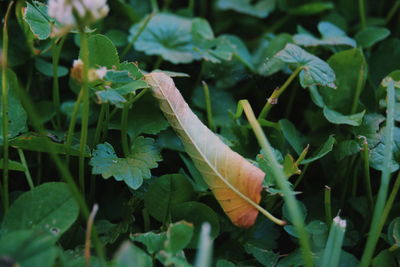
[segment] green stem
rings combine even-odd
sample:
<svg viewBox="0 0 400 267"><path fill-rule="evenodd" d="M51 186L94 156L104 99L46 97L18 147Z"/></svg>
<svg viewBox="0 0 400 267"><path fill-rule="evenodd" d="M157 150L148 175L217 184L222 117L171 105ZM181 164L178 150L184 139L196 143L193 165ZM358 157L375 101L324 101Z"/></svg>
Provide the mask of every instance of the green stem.
<svg viewBox="0 0 400 267"><path fill-rule="evenodd" d="M61 52L66 36L64 36L60 39L58 44L56 44L57 40L53 42L55 42L52 54L53 74L53 104L56 111L56 124L59 129L61 126L61 122L60 101L59 83L58 74L58 66Z"/></svg>
<svg viewBox="0 0 400 267"><path fill-rule="evenodd" d="M67 167L69 164L69 156L72 143L72 139L73 139L76 122L78 114L80 109L80 105L82 101L83 93L81 90L78 95L78 97L74 105L73 111L72 112L68 130L67 134L66 143L67 148L66 161Z"/></svg>
<svg viewBox="0 0 400 267"><path fill-rule="evenodd" d="M207 116L208 121L208 125L211 130L215 132L215 129L213 121L212 110L211 100L209 90L209 88L206 82L202 81L203 86L204 94L206 106Z"/></svg>
<svg viewBox="0 0 400 267"><path fill-rule="evenodd" d="M147 15L142 24L132 39L124 49L122 53L121 54L120 58L123 59L130 50L141 34L147 26L151 19L155 14L156 13L152 13L148 15Z"/></svg>
<svg viewBox="0 0 400 267"><path fill-rule="evenodd" d="M106 104L102 104L101 106L99 115L96 127L95 135L93 140L93 146L96 146L100 141L101 133L103 129L104 125L104 119L106 111Z"/></svg>
<svg viewBox="0 0 400 267"><path fill-rule="evenodd" d="M3 141L3 186L2 184L3 190L1 195L3 200L3 211L6 212L9 206L9 194L8 190L9 184L9 143L8 136L9 132L8 103L8 90L9 92L8 83L7 71L8 63L8 43L9 39L8 34L8 20L11 10L12 6L14 2L12 0L8 6L4 20L3 33L3 41L2 66L2 111Z"/></svg>
<svg viewBox="0 0 400 267"><path fill-rule="evenodd" d="M395 199L397 194L400 187L400 172L399 172L396 178L396 180L391 192L387 201L384 209L383 212L379 226L380 231L382 231L384 225L389 214L391 210Z"/></svg>
<svg viewBox="0 0 400 267"><path fill-rule="evenodd" d="M374 254L375 248L381 232L380 224L381 224L384 209L390 180L391 172L392 153L393 141L394 118L395 102L395 95L394 82L392 79L387 86L387 108L386 127L384 135L385 144L384 159L384 164L381 177L381 184L379 189L375 207L366 246L363 253L361 260L360 267L368 267Z"/></svg>
<svg viewBox="0 0 400 267"><path fill-rule="evenodd" d="M105 117L103 129L102 136L101 140L105 140L107 138L108 132L108 127L111 116L110 115L110 106L107 102L106 106Z"/></svg>
<svg viewBox="0 0 400 267"><path fill-rule="evenodd" d="M373 209L374 204L373 199L373 195L372 191L370 174L369 157L369 148L368 143L366 137L362 136L358 137L364 139L363 143L363 147L361 151L362 155L363 164L364 170L364 179L365 189L367 193L368 202L371 210Z"/></svg>
<svg viewBox="0 0 400 267"><path fill-rule="evenodd" d="M129 101L124 104L124 105L121 116L121 141L123 152L125 157L127 157L131 154L130 153L128 138L127 129L128 115L130 106ZM131 98L131 95L128 97Z"/></svg>
<svg viewBox="0 0 400 267"><path fill-rule="evenodd" d="M163 58L160 56L159 56L156 61L153 67L153 70L159 69L163 61Z"/></svg>
<svg viewBox="0 0 400 267"><path fill-rule="evenodd" d="M330 224L331 226L332 220L331 201L331 189L329 186L325 186L324 194L325 212L326 222L329 228Z"/></svg>
<svg viewBox="0 0 400 267"><path fill-rule="evenodd" d="M147 232L151 230L150 227L150 219L148 211L145 209L147 208L143 208L142 212L144 227L144 232Z"/></svg>
<svg viewBox="0 0 400 267"><path fill-rule="evenodd" d="M280 88L274 90L274 91L268 99L258 117L258 119L265 119L273 105L277 103L279 97L287 88L299 73L302 69L302 67L298 67L289 77L285 82Z"/></svg>
<svg viewBox="0 0 400 267"><path fill-rule="evenodd" d="M25 169L24 171L28 185L31 190L35 187L34 186L32 179L27 162L26 161L24 154L22 149L17 149L21 162Z"/></svg>
<svg viewBox="0 0 400 267"><path fill-rule="evenodd" d="M357 110L358 105L360 96L363 88L364 87L365 73L365 65L361 65L360 71L359 71L357 83L352 105L350 111L352 112L349 114L354 114Z"/></svg>
<svg viewBox="0 0 400 267"><path fill-rule="evenodd" d="M194 13L194 8L195 4L194 0L188 0L188 9L193 16Z"/></svg>
<svg viewBox="0 0 400 267"><path fill-rule="evenodd" d="M83 75L81 91L82 91L82 98L83 104L82 115L81 132L79 152L79 182L81 191L85 193L85 156L87 140L88 132L89 110L89 95L88 78L89 64L90 64L89 60L88 39L86 33L83 31L80 32L81 42L81 52L83 64Z"/></svg>
<svg viewBox="0 0 400 267"><path fill-rule="evenodd" d="M154 13L158 13L159 11L159 9L158 5L157 0L150 0L152 11Z"/></svg>
<svg viewBox="0 0 400 267"><path fill-rule="evenodd" d="M304 222L300 212L300 209L298 205L291 189L285 176L282 169L276 159L272 148L263 131L257 120L249 103L247 100L241 100L240 102L242 106L248 120L253 129L255 135L261 147L266 154L266 158L270 163L272 174L275 178L278 186L283 192L283 196L285 201L287 205L297 233L299 237L301 248L303 255L305 266L313 266L313 261L312 254L309 242L308 234L305 228Z"/></svg>
<svg viewBox="0 0 400 267"><path fill-rule="evenodd" d="M359 0L359 13L360 19L361 29L364 29L366 26L366 17L365 4L365 0Z"/></svg>
<svg viewBox="0 0 400 267"><path fill-rule="evenodd" d="M398 10L400 6L400 1L398 0L392 7L389 12L385 20L386 22L387 25L391 20L395 14Z"/></svg>

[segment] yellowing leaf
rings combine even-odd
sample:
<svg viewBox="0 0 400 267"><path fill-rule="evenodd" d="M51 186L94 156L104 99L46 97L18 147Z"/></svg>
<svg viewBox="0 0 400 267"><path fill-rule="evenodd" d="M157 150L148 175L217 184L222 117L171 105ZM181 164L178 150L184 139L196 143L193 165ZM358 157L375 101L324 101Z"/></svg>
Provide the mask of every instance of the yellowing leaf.
<svg viewBox="0 0 400 267"><path fill-rule="evenodd" d="M265 211L258 204L261 198L262 183L265 175L260 169L250 163L244 158L237 153L233 151L226 145L211 131L205 126L191 110L174 84L173 79L162 73L155 72L150 74L146 75L146 80L149 84L152 90L153 95L158 99L161 109L171 125L183 142L186 151L194 161L195 165L202 175L209 187L227 215L235 225L243 227L249 227L254 224L256 218L259 210Z"/></svg>

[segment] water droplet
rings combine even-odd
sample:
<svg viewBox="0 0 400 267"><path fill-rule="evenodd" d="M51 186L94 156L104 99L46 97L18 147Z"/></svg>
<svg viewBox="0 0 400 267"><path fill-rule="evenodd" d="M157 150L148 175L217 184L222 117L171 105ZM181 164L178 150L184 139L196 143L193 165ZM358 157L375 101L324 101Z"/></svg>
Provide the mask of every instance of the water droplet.
<svg viewBox="0 0 400 267"><path fill-rule="evenodd" d="M55 227L54 227L50 229L50 231L53 235L57 235L60 231L60 229Z"/></svg>

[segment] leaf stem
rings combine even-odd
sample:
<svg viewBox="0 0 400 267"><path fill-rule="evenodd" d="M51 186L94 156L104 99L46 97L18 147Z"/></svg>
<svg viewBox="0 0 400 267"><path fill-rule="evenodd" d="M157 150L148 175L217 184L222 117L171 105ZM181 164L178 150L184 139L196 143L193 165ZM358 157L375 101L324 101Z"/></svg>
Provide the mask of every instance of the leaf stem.
<svg viewBox="0 0 400 267"><path fill-rule="evenodd" d="M87 222L87 226L85 238L85 246L84 250L85 262L86 267L90 267L91 265L91 240L92 230L94 222L95 217L99 208L98 204L94 204L91 212L88 218Z"/></svg>
<svg viewBox="0 0 400 267"><path fill-rule="evenodd" d="M159 69L163 61L163 58L160 56L159 55L153 67L153 70L158 69Z"/></svg>
<svg viewBox="0 0 400 267"><path fill-rule="evenodd" d="M59 83L58 74L58 66L61 52L66 36L63 36L59 41L57 45L57 40L53 41L55 42L54 47L52 52L53 80L53 104L56 111L56 126L61 129L61 122L60 101Z"/></svg>
<svg viewBox="0 0 400 267"><path fill-rule="evenodd" d="M398 10L400 6L400 0L398 0L392 7L388 13L388 14L385 20L385 23L388 24L391 20L395 14Z"/></svg>
<svg viewBox="0 0 400 267"><path fill-rule="evenodd" d="M209 90L209 88L206 82L204 81L202 81L204 94L206 106L207 115L208 125L211 130L215 132L215 129L213 121L212 110L211 100Z"/></svg>
<svg viewBox="0 0 400 267"><path fill-rule="evenodd" d="M326 222L328 226L330 226L332 222L332 218L331 203L331 189L329 186L325 185L324 196L325 212Z"/></svg>
<svg viewBox="0 0 400 267"><path fill-rule="evenodd" d="M82 115L81 132L79 152L79 182L80 188L83 193L85 192L85 156L87 140L88 132L89 108L89 94L88 79L89 63L90 65L89 58L88 41L87 34L81 29L80 33L82 61L83 61L83 75L81 91L82 91L82 100L83 104Z"/></svg>
<svg viewBox="0 0 400 267"><path fill-rule="evenodd" d="M142 24L132 39L124 49L120 56L122 60L130 50L141 34L147 26L151 19L155 14L154 12L152 13L147 15Z"/></svg>
<svg viewBox="0 0 400 267"><path fill-rule="evenodd" d="M365 189L366 191L370 209L372 210L374 205L372 189L371 184L370 172L369 159L369 148L367 140L365 136L360 136L358 137L364 139L363 142L363 147L361 151L363 163L364 171L364 181Z"/></svg>
<svg viewBox="0 0 400 267"><path fill-rule="evenodd" d="M356 113L361 93L364 86L365 70L365 65L361 65L360 70L358 76L355 93L354 96L353 101L350 112L352 112L349 114L353 114Z"/></svg>
<svg viewBox="0 0 400 267"><path fill-rule="evenodd" d="M129 101L127 101L124 105L121 116L121 141L123 152L125 157L128 157L130 154L129 144L128 140L127 127L128 115L130 107ZM129 100L131 97L131 95L129 95Z"/></svg>
<svg viewBox="0 0 400 267"><path fill-rule="evenodd" d="M264 151L267 159L270 163L272 173L276 180L278 186L283 192L283 196L286 203L288 207L290 214L293 219L293 223L297 232L299 236L301 248L303 255L305 266L313 266L312 254L309 242L308 234L306 231L302 216L301 217L300 209L298 205L281 167L276 159L272 148L256 118L250 105L247 100L240 100L241 104L248 120L253 129L255 135L261 147Z"/></svg>
<svg viewBox="0 0 400 267"><path fill-rule="evenodd" d="M381 184L379 189L374 211L366 246L363 253L359 267L365 267L369 266L375 250L376 244L379 238L382 229L381 229L380 225L382 221L389 184L390 180L391 172L392 155L393 139L394 119L395 101L395 94L394 81L390 79L387 89L387 108L386 127L384 135L385 144L384 157L384 163L381 178Z"/></svg>
<svg viewBox="0 0 400 267"><path fill-rule="evenodd" d="M71 116L71 120L70 121L68 130L67 135L66 142L67 150L66 161L67 167L69 164L69 156L71 147L77 118L80 108L81 103L82 101L83 93L84 92L80 91L77 98L76 102L75 102Z"/></svg>
<svg viewBox="0 0 400 267"><path fill-rule="evenodd" d="M6 212L9 206L9 194L8 190L9 184L9 142L8 138L9 132L9 122L8 113L9 109L8 104L8 90L9 92L8 83L8 77L7 73L8 69L8 43L9 39L8 34L8 20L14 1L11 1L9 4L5 15L3 29L3 47L1 64L2 66L2 115L3 137L3 179L2 181L3 193L1 194L3 202L3 211Z"/></svg>
<svg viewBox="0 0 400 267"><path fill-rule="evenodd" d="M387 201L381 217L381 222L380 220L379 227L380 231L382 231L383 227L388 216L390 212L394 202L396 196L400 187L400 172L399 172L396 178L396 180L391 192Z"/></svg>
<svg viewBox="0 0 400 267"><path fill-rule="evenodd" d="M32 179L27 162L26 161L24 154L22 149L17 149L21 162L25 169L24 171L28 185L31 190L35 187L34 186Z"/></svg>
<svg viewBox="0 0 400 267"><path fill-rule="evenodd" d="M267 116L272 106L276 104L280 95L284 92L291 83L299 73L302 69L302 67L298 67L289 77L281 87L277 89L275 89L267 101L263 108L258 117L258 119L266 119Z"/></svg>
<svg viewBox="0 0 400 267"><path fill-rule="evenodd" d="M365 4L365 0L359 0L359 12L361 28L362 29L366 28L366 17Z"/></svg>

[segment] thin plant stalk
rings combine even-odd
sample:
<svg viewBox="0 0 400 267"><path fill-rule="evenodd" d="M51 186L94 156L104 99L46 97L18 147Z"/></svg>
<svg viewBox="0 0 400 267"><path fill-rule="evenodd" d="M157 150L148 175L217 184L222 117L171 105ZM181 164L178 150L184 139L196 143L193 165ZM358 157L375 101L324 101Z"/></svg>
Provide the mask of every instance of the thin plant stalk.
<svg viewBox="0 0 400 267"><path fill-rule="evenodd" d="M61 51L65 40L66 36L62 36L58 43L57 42L58 40L53 41L55 42L52 54L53 77L53 104L56 111L56 126L61 129L61 121L60 102L60 98L58 72L58 68Z"/></svg>
<svg viewBox="0 0 400 267"><path fill-rule="evenodd" d="M145 19L140 27L133 38L132 39L124 49L120 56L122 60L130 50L141 34L147 26L151 19L155 14L156 13L152 13L148 15L147 15Z"/></svg>
<svg viewBox="0 0 400 267"><path fill-rule="evenodd" d="M206 106L207 115L207 119L209 128L213 131L215 131L214 122L213 124L212 108L210 95L209 90L209 88L206 82L202 81L204 94Z"/></svg>
<svg viewBox="0 0 400 267"><path fill-rule="evenodd" d="M371 184L370 172L369 157L369 148L368 143L366 137L362 136L358 137L364 139L363 144L363 146L361 151L363 163L364 173L364 183L367 194L368 202L371 210L372 210L374 205L372 189Z"/></svg>
<svg viewBox="0 0 400 267"><path fill-rule="evenodd" d="M85 160L86 148L88 132L89 110L89 94L88 79L89 63L89 59L88 40L87 35L83 30L80 32L81 42L81 52L83 64L82 87L81 86L82 96L82 100L83 106L82 113L81 134L80 138L79 155L79 183L81 191L85 193Z"/></svg>
<svg viewBox="0 0 400 267"><path fill-rule="evenodd" d="M395 101L395 96L394 81L390 80L387 87L387 108L386 127L384 135L385 144L384 159L383 168L381 178L381 184L379 189L374 211L366 246L363 253L359 267L365 267L369 266L372 258L374 254L375 248L380 236L381 230L380 226L382 218L388 191L391 173L392 152L393 142L394 119Z"/></svg>
<svg viewBox="0 0 400 267"><path fill-rule="evenodd" d="M146 88L139 92L135 97L128 100L127 104L131 105L130 106L141 98L148 90L148 88ZM109 119L113 118L120 109L117 108L115 109L110 113L109 118Z"/></svg>
<svg viewBox="0 0 400 267"><path fill-rule="evenodd" d="M157 1L158 0L150 0L152 11L154 13L158 13L159 11L159 7Z"/></svg>
<svg viewBox="0 0 400 267"><path fill-rule="evenodd" d="M297 233L298 234L304 261L305 265L309 267L313 266L313 261L311 249L309 242L309 238L303 220L300 210L292 191L290 188L284 173L282 169L276 159L272 148L256 118L250 105L247 100L240 100L241 104L248 120L261 147L264 151L267 159L270 163L272 173L276 180L278 186L283 192L283 196L285 201L287 205Z"/></svg>
<svg viewBox="0 0 400 267"><path fill-rule="evenodd" d="M125 157L127 157L131 154L130 153L128 138L127 130L128 124L128 115L130 106L129 101L124 104L124 105L121 116L121 141L123 152ZM130 94L129 98L133 97Z"/></svg>
<svg viewBox="0 0 400 267"><path fill-rule="evenodd" d="M34 183L33 183L31 175L26 161L25 156L22 149L17 149L21 162L25 169L24 171L28 185L31 190L34 189Z"/></svg>
<svg viewBox="0 0 400 267"><path fill-rule="evenodd" d="M331 203L331 189L330 187L326 185L325 187L324 194L325 213L326 221L327 225L330 226L332 222L332 218Z"/></svg>
<svg viewBox="0 0 400 267"><path fill-rule="evenodd" d="M188 9L193 16L194 13L195 1L193 0L188 0Z"/></svg>
<svg viewBox="0 0 400 267"><path fill-rule="evenodd" d="M357 83L352 105L351 107L350 114L354 114L357 110L358 105L360 96L363 88L364 86L365 70L365 66L363 65L361 65L360 71L359 71Z"/></svg>
<svg viewBox="0 0 400 267"><path fill-rule="evenodd" d="M2 62L1 61L2 69L2 116L3 138L3 181L2 187L3 189L1 194L3 202L3 209L5 213L8 209L9 205L9 194L8 190L9 184L9 142L8 138L9 130L9 122L8 113L9 109L8 104L8 79L7 75L8 69L8 43L9 39L8 34L8 19L14 2L12 0L8 6L4 20L3 31L3 39Z"/></svg>
<svg viewBox="0 0 400 267"><path fill-rule="evenodd" d="M159 69L161 65L163 62L163 58L160 56L159 56L156 61L153 67L153 70L158 69Z"/></svg>
<svg viewBox="0 0 400 267"><path fill-rule="evenodd" d="M385 20L386 24L387 24L391 21L393 17L400 7L400 0L398 0L392 7L388 13L388 14Z"/></svg>
<svg viewBox="0 0 400 267"><path fill-rule="evenodd" d="M94 221L94 220L99 208L98 204L94 204L94 205L90 214L87 221L87 226L85 238L85 250L84 248L85 263L86 267L90 267L91 265L91 238Z"/></svg>
<svg viewBox="0 0 400 267"><path fill-rule="evenodd" d="M366 28L366 15L365 4L365 0L359 0L359 12L361 28L362 29Z"/></svg>
<svg viewBox="0 0 400 267"><path fill-rule="evenodd" d="M69 164L69 156L72 143L72 139L73 139L76 122L83 96L83 91L80 91L77 98L76 102L75 102L71 116L71 118L68 129L66 141L67 152L66 157L66 161L67 167Z"/></svg>
<svg viewBox="0 0 400 267"><path fill-rule="evenodd" d="M276 104L280 95L286 90L291 83L296 77L302 69L302 67L298 67L289 77L285 82L280 88L274 90L274 91L268 99L258 117L258 119L265 119L267 116L272 106Z"/></svg>

